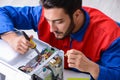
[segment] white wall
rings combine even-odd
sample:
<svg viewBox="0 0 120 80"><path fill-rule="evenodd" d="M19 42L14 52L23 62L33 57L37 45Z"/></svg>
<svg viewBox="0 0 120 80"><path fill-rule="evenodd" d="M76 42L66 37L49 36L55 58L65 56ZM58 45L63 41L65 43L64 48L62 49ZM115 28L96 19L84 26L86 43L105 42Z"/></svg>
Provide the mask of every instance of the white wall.
<svg viewBox="0 0 120 80"><path fill-rule="evenodd" d="M86 6L94 7L100 10L106 14L113 19L120 22L120 3L119 5L120 1L120 0L83 0L83 5ZM39 0L0 0L0 6L8 5L19 6L29 5L32 6L39 5L38 1L39 3Z"/></svg>
<svg viewBox="0 0 120 80"><path fill-rule="evenodd" d="M120 22L120 0L83 0L83 5L92 7L96 8L100 10L106 14L113 19L119 22Z"/></svg>
<svg viewBox="0 0 120 80"><path fill-rule="evenodd" d="M39 3L39 0L0 0L0 6L10 5L17 6L23 6L27 5L32 6L39 5L38 1Z"/></svg>

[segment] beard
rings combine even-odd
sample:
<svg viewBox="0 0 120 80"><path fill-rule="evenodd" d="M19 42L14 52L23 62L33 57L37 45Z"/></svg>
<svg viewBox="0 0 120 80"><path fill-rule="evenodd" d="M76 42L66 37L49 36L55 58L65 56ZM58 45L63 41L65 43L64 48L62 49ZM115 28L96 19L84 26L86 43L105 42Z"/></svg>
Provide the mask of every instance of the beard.
<svg viewBox="0 0 120 80"><path fill-rule="evenodd" d="M72 23L70 23L68 28L66 32L65 33L56 31L55 33L58 34L62 34L63 36L64 37L60 38L57 37L55 38L60 40L63 39L71 34L74 29L75 25L72 19L71 22Z"/></svg>

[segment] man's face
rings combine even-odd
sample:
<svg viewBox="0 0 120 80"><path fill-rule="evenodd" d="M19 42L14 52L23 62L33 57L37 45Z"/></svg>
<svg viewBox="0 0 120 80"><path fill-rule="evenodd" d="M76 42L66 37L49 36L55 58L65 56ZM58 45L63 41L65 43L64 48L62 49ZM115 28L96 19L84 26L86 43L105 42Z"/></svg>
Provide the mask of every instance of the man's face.
<svg viewBox="0 0 120 80"><path fill-rule="evenodd" d="M72 21L71 20L69 16L68 17L68 13L67 15L62 8L54 8L50 9L44 9L44 15L50 26L50 32L53 32L56 38L59 39L63 39L64 38L71 33L74 28L74 22Z"/></svg>

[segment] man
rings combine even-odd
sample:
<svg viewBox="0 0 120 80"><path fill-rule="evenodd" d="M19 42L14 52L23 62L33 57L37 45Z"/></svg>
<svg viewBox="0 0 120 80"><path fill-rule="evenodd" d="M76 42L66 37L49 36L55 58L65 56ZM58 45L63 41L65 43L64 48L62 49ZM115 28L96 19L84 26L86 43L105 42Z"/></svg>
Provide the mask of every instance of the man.
<svg viewBox="0 0 120 80"><path fill-rule="evenodd" d="M13 49L22 54L26 53L29 48L32 45L22 36L17 36L14 31L14 28L21 29L34 29L38 34L39 39L40 39L59 49L65 50L64 51L67 56L66 58L65 56L65 68L69 68L74 69L74 68L80 71L90 73L91 76L96 80L119 80L120 78L120 29L118 25L111 19L107 16L105 15L101 12L95 9L86 7L82 7L82 0L41 0L41 4L43 7L39 6L35 7L12 7L8 6L0 8L0 27L1 39L2 39L12 46Z"/></svg>

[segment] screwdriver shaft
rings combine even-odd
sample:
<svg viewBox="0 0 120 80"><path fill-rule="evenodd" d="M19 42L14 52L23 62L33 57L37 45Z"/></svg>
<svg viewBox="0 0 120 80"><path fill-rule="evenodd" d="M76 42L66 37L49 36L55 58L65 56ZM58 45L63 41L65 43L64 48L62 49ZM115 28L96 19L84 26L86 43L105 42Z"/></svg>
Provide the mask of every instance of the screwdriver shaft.
<svg viewBox="0 0 120 80"><path fill-rule="evenodd" d="M37 48L34 48L34 49L39 56L41 54Z"/></svg>

